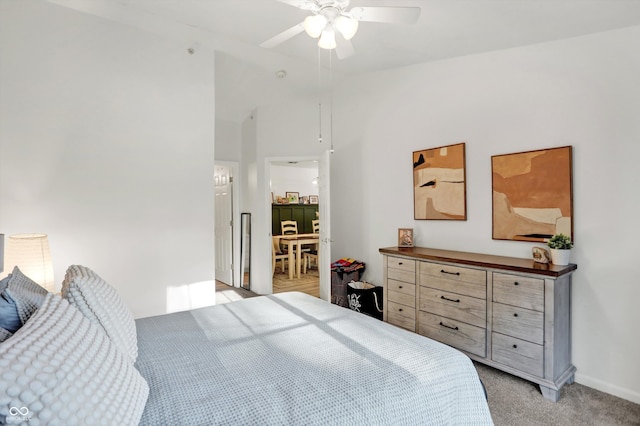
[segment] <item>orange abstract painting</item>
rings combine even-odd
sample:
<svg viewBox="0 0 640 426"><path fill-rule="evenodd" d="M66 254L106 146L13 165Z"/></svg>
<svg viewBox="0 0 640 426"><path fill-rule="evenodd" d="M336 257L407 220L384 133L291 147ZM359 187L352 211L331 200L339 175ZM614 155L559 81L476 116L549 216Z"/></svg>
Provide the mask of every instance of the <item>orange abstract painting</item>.
<svg viewBox="0 0 640 426"><path fill-rule="evenodd" d="M573 225L572 198L572 146L526 152L492 156L493 216L493 239L544 242L555 234L560 233L572 236Z"/></svg>
<svg viewBox="0 0 640 426"><path fill-rule="evenodd" d="M466 220L465 143L458 144L418 151L413 152L414 207L414 219L447 220Z"/></svg>

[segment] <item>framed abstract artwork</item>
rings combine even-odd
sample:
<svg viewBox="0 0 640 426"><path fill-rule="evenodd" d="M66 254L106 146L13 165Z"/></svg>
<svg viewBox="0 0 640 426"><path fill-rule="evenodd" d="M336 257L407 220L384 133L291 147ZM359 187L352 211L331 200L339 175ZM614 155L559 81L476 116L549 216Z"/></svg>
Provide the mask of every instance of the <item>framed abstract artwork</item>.
<svg viewBox="0 0 640 426"><path fill-rule="evenodd" d="M572 146L492 156L492 176L493 218L492 222L493 239L540 242L544 242L555 234L562 233L573 237L572 180Z"/></svg>
<svg viewBox="0 0 640 426"><path fill-rule="evenodd" d="M414 205L414 220L466 220L466 182L465 159L465 143L457 144L413 152L413 183Z"/></svg>

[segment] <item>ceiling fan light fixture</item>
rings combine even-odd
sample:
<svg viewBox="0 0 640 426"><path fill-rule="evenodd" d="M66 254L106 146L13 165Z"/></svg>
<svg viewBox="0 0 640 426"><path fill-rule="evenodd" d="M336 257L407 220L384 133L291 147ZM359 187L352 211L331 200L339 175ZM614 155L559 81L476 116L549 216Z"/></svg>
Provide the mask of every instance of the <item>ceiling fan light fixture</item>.
<svg viewBox="0 0 640 426"><path fill-rule="evenodd" d="M303 25L306 32L310 37L314 38L318 38L321 34L325 28L327 24L327 19L322 15L317 14L306 17Z"/></svg>
<svg viewBox="0 0 640 426"><path fill-rule="evenodd" d="M332 28L327 28L321 32L320 38L317 45L321 48L329 50L336 48L336 44L335 33Z"/></svg>
<svg viewBox="0 0 640 426"><path fill-rule="evenodd" d="M358 29L358 24L359 26L358 20L344 15L340 15L335 21L335 26L337 30L341 33L345 40L349 40L354 37Z"/></svg>

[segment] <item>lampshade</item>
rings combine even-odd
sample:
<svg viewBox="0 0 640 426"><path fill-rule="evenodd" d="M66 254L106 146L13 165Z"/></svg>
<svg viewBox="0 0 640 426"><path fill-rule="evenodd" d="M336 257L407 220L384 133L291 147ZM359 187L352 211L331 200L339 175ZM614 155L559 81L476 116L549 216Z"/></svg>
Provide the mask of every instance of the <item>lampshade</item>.
<svg viewBox="0 0 640 426"><path fill-rule="evenodd" d="M342 15L335 20L335 27L342 35L346 40L350 40L356 33L359 25L358 20Z"/></svg>
<svg viewBox="0 0 640 426"><path fill-rule="evenodd" d="M53 268L50 252L48 238L46 234L15 234L8 237L7 241L5 263L8 270L12 270L17 265L22 273L45 288L49 291L54 291Z"/></svg>
<svg viewBox="0 0 640 426"><path fill-rule="evenodd" d="M326 26L328 20L322 15L312 15L305 18L303 26L305 30L310 37L315 38L319 37Z"/></svg>
<svg viewBox="0 0 640 426"><path fill-rule="evenodd" d="M0 273L3 272L4 260L4 234L0 234Z"/></svg>
<svg viewBox="0 0 640 426"><path fill-rule="evenodd" d="M324 49L328 49L328 50L336 48L335 32L331 29L325 29L321 34L319 39L318 46Z"/></svg>

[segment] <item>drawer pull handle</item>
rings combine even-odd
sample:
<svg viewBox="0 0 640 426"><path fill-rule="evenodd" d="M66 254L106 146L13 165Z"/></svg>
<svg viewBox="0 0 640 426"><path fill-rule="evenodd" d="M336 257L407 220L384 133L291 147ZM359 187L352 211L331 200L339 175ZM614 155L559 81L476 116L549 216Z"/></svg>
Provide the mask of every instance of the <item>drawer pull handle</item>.
<svg viewBox="0 0 640 426"><path fill-rule="evenodd" d="M400 289L401 289L404 287L401 285L397 287Z"/></svg>
<svg viewBox="0 0 640 426"><path fill-rule="evenodd" d="M446 300L451 302L460 303L460 301L461 300L457 299L456 300L448 298L444 296L441 296L441 299Z"/></svg>
<svg viewBox="0 0 640 426"><path fill-rule="evenodd" d="M517 349L517 345L515 343L513 346L514 349Z"/></svg>
<svg viewBox="0 0 640 426"><path fill-rule="evenodd" d="M514 313L514 317L518 317L518 314L516 313Z"/></svg>
<svg viewBox="0 0 640 426"><path fill-rule="evenodd" d="M519 282L514 282L514 285L518 286L519 284Z"/></svg>
<svg viewBox="0 0 640 426"><path fill-rule="evenodd" d="M401 308L399 308L398 311L401 312L404 310Z"/></svg>
<svg viewBox="0 0 640 426"><path fill-rule="evenodd" d="M441 269L441 273L443 273L453 275L459 276L460 274L460 272L452 272L446 271L443 269Z"/></svg>
<svg viewBox="0 0 640 426"><path fill-rule="evenodd" d="M398 265L403 265L403 262L398 262Z"/></svg>
<svg viewBox="0 0 640 426"><path fill-rule="evenodd" d="M439 325L453 330L459 330L459 328L457 326L453 327L447 325L442 322L440 322Z"/></svg>

